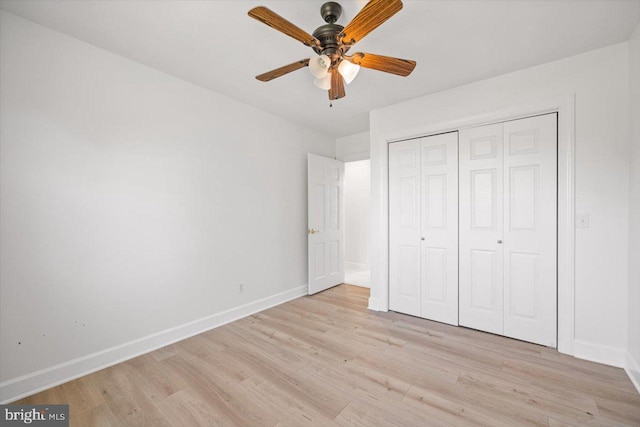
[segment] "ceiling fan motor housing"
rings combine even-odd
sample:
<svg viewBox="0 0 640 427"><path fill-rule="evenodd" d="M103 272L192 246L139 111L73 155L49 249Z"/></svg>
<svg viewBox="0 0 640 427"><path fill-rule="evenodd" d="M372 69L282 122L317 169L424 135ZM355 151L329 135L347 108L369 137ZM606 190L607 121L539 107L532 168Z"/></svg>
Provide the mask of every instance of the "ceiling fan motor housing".
<svg viewBox="0 0 640 427"><path fill-rule="evenodd" d="M342 13L342 7L337 2L328 2L323 4L320 11L323 18L327 24L320 26L313 32L313 36L320 41L320 46L312 49L318 54L323 54L329 56L333 62L339 58L348 48L343 46L340 42L340 35L344 27L335 23L340 17Z"/></svg>
<svg viewBox="0 0 640 427"><path fill-rule="evenodd" d="M318 54L324 54L335 60L334 56L339 55L339 49L341 45L339 37L344 27L337 24L326 24L319 27L313 32L313 36L320 41L320 47L313 47L313 50Z"/></svg>

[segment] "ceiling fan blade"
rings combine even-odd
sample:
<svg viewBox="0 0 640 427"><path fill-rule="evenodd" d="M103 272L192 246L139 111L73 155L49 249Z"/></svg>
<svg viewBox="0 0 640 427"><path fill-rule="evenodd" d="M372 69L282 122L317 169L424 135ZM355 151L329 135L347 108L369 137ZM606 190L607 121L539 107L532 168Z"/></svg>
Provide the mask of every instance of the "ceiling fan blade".
<svg viewBox="0 0 640 427"><path fill-rule="evenodd" d="M298 69L308 66L310 59L304 59L267 72L260 75L256 76L256 79L265 82L269 81L282 76Z"/></svg>
<svg viewBox="0 0 640 427"><path fill-rule="evenodd" d="M342 32L345 36L342 39L344 43L351 44L359 41L376 28L402 9L403 6L401 0L370 0L358 14L347 25Z"/></svg>
<svg viewBox="0 0 640 427"><path fill-rule="evenodd" d="M416 65L415 61L366 53L356 53L348 58L355 64L357 64L363 67L385 72L394 74L405 77L411 74Z"/></svg>
<svg viewBox="0 0 640 427"><path fill-rule="evenodd" d="M329 92L329 99L332 100L343 98L346 94L345 95L344 81L337 68L332 68L331 73L332 71L331 80L331 89L327 92Z"/></svg>
<svg viewBox="0 0 640 427"><path fill-rule="evenodd" d="M314 37L269 9L263 6L252 8L248 13L249 16L283 33L299 41L308 46L320 45L320 42Z"/></svg>

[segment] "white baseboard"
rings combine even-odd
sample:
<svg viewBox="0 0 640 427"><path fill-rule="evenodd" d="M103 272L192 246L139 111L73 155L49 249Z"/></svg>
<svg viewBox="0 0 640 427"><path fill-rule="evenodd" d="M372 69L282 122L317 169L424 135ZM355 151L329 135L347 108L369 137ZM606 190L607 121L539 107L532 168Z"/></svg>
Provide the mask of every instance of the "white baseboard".
<svg viewBox="0 0 640 427"><path fill-rule="evenodd" d="M631 381L640 394L640 363L634 359L632 355L627 350L626 357L625 370Z"/></svg>
<svg viewBox="0 0 640 427"><path fill-rule="evenodd" d="M622 368L625 366L626 352L627 350L608 346L594 344L578 340L575 340L573 349L575 357L595 362Z"/></svg>
<svg viewBox="0 0 640 427"><path fill-rule="evenodd" d="M368 308L369 310L386 312L389 310L385 307L384 307L378 299L371 297L369 299Z"/></svg>
<svg viewBox="0 0 640 427"><path fill-rule="evenodd" d="M344 261L345 269L345 270L349 268L350 269L360 271L367 271L370 269L369 268L368 264L364 263L357 263Z"/></svg>
<svg viewBox="0 0 640 427"><path fill-rule="evenodd" d="M345 282L347 284L351 286L354 286L363 288L370 289L370 286L366 284L361 283L357 283Z"/></svg>
<svg viewBox="0 0 640 427"><path fill-rule="evenodd" d="M156 333L82 357L0 383L0 403L5 404L67 382L149 352L234 321L258 312L297 298L307 294L308 284L218 313L172 328Z"/></svg>

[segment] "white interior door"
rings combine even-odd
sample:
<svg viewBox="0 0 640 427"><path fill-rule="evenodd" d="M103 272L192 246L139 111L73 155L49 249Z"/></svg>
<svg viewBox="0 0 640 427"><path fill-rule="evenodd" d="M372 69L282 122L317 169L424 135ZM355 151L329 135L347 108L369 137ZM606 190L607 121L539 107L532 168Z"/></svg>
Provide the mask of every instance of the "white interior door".
<svg viewBox="0 0 640 427"><path fill-rule="evenodd" d="M504 123L505 218L504 251L504 335L556 348L557 260L557 135L556 114L548 114Z"/></svg>
<svg viewBox="0 0 640 427"><path fill-rule="evenodd" d="M458 132L453 132L420 139L421 155L421 180L420 184L421 206L421 317L458 326Z"/></svg>
<svg viewBox="0 0 640 427"><path fill-rule="evenodd" d="M389 165L390 289L390 309L400 312L451 324L458 325L458 251L457 132L389 144Z"/></svg>
<svg viewBox="0 0 640 427"><path fill-rule="evenodd" d="M494 124L460 131L459 156L459 223L459 321L460 325L498 334L503 334L503 158L503 124Z"/></svg>
<svg viewBox="0 0 640 427"><path fill-rule="evenodd" d="M343 197L344 163L340 161L313 154L308 154L308 252L309 294L313 294L344 282L344 212Z"/></svg>
<svg viewBox="0 0 640 427"><path fill-rule="evenodd" d="M420 139L394 143L389 145L389 234L390 255L389 262L390 273L389 282L389 309L416 316L421 316L420 255L421 248L420 203Z"/></svg>

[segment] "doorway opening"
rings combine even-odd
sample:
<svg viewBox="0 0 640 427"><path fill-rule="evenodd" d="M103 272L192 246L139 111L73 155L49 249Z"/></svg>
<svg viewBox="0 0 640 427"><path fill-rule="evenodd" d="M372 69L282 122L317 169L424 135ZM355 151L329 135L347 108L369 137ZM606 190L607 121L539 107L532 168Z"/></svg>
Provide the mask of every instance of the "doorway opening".
<svg viewBox="0 0 640 427"><path fill-rule="evenodd" d="M344 188L345 228L345 252L344 256L345 276L344 283L369 288L371 280L369 258L369 227L370 175L370 159L345 163Z"/></svg>

